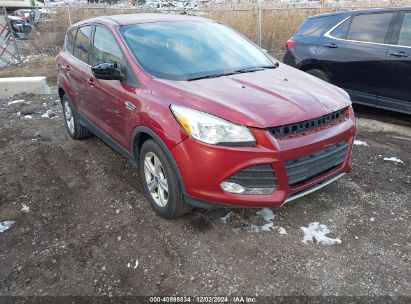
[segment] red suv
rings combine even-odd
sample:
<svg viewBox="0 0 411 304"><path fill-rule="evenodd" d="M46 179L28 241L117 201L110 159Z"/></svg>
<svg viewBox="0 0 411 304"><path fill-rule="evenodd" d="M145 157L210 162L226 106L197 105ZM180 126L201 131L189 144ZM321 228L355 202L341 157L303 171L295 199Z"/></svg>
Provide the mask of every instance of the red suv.
<svg viewBox="0 0 411 304"><path fill-rule="evenodd" d="M278 206L325 186L351 170L350 154L355 133L355 121L350 99L345 91L279 62L241 35L219 23L199 17L158 14L144 14L100 17L75 24L67 32L64 48L57 57L59 92L63 107L68 133L74 140L88 137L92 132L121 153L140 169L144 192L151 205L161 217L170 218L180 216L193 206L207 208L222 206Z"/></svg>

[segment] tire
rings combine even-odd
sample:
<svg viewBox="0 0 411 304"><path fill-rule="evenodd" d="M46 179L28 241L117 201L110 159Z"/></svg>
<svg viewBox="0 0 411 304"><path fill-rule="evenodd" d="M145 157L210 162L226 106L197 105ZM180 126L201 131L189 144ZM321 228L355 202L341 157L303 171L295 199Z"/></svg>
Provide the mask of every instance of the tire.
<svg viewBox="0 0 411 304"><path fill-rule="evenodd" d="M67 96L68 95L64 95L61 100L62 104L64 119L67 131L71 138L76 139L74 140L79 140L87 138L91 136L91 132L85 127L80 124L77 113L74 109L70 100Z"/></svg>
<svg viewBox="0 0 411 304"><path fill-rule="evenodd" d="M330 80L326 73L323 71L319 69L312 69L305 71L305 72L322 80L328 82L330 82Z"/></svg>
<svg viewBox="0 0 411 304"><path fill-rule="evenodd" d="M191 210L191 207L184 202L183 195L179 181L179 180L170 160L162 148L153 140L147 140L143 145L140 152L140 174L144 193L151 206L159 216L165 219L173 219L181 216ZM160 162L159 164L155 158Z"/></svg>

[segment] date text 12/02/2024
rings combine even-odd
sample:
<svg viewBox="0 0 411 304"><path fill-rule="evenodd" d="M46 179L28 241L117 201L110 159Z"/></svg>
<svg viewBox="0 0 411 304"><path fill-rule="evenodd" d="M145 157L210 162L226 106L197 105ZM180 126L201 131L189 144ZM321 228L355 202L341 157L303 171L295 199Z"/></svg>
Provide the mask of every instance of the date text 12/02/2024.
<svg viewBox="0 0 411 304"><path fill-rule="evenodd" d="M197 296L193 297L189 296L190 297L180 296L166 296L158 297L154 296L149 298L150 303L191 303L189 302L196 303L256 303L258 299L254 297L242 296L235 296L231 297L221 296Z"/></svg>

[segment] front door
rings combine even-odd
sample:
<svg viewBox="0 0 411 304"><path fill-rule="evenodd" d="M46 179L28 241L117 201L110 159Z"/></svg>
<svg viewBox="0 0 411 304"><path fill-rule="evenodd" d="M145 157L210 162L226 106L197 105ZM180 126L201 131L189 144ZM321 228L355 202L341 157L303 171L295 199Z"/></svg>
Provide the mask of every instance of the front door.
<svg viewBox="0 0 411 304"><path fill-rule="evenodd" d="M125 91L121 82L117 80L105 80L97 79L92 75L88 80L88 99L87 103L88 113L95 113L90 117L92 121L99 129L124 148L129 146L126 134L127 126L127 117L125 101ZM106 62L116 62L120 70L124 70L126 64L121 50L115 38L109 29L101 25L96 25L93 37L93 42L91 52L91 66Z"/></svg>
<svg viewBox="0 0 411 304"><path fill-rule="evenodd" d="M385 60L385 55L388 47L386 41L391 38L392 31L392 27L395 17L395 13L390 12L386 13L359 14L348 18L324 36L320 41L318 49L318 58L328 71L332 83L345 89L350 93L353 101L374 104L377 102L377 90L381 83L381 76L382 70Z"/></svg>
<svg viewBox="0 0 411 304"><path fill-rule="evenodd" d="M411 113L411 11L401 13L393 36L393 44L388 47L385 65L382 75L382 84L379 89L378 106L384 108L395 109L402 112Z"/></svg>

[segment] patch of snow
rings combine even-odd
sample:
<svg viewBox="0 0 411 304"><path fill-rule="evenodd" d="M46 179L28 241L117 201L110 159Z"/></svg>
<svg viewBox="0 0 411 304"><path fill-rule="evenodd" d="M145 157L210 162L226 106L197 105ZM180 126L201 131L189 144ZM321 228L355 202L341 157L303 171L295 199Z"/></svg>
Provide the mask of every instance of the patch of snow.
<svg viewBox="0 0 411 304"><path fill-rule="evenodd" d="M282 227L278 227L278 231L280 235L286 235L287 234L286 229Z"/></svg>
<svg viewBox="0 0 411 304"><path fill-rule="evenodd" d="M258 232L260 231L260 227L256 225L252 224L251 223L248 230L251 232Z"/></svg>
<svg viewBox="0 0 411 304"><path fill-rule="evenodd" d="M135 264L133 268L136 269L137 268L139 264L138 259L136 259Z"/></svg>
<svg viewBox="0 0 411 304"><path fill-rule="evenodd" d="M32 116L30 115L25 115L24 114L23 119L32 119Z"/></svg>
<svg viewBox="0 0 411 304"><path fill-rule="evenodd" d="M270 223L264 224L263 227L262 225L260 229L263 231L272 231L274 229L274 225L271 221Z"/></svg>
<svg viewBox="0 0 411 304"><path fill-rule="evenodd" d="M383 160L386 161L390 161L398 163L403 163L404 165L404 162L400 159L395 157L391 157L387 158L389 157L384 157Z"/></svg>
<svg viewBox="0 0 411 304"><path fill-rule="evenodd" d="M263 218L268 222L272 222L274 220L275 216L274 212L271 209L267 208L263 208L257 212L257 215L259 215Z"/></svg>
<svg viewBox="0 0 411 304"><path fill-rule="evenodd" d="M220 218L221 221L225 224L226 224L228 219L230 218L233 213L233 211L228 212L225 216L224 216Z"/></svg>
<svg viewBox="0 0 411 304"><path fill-rule="evenodd" d="M21 210L22 212L26 212L26 213L30 211L29 205L28 207L27 205L23 203L21 204L22 206Z"/></svg>
<svg viewBox="0 0 411 304"><path fill-rule="evenodd" d="M370 219L371 222L374 222L375 220L374 216L373 218L372 216Z"/></svg>
<svg viewBox="0 0 411 304"><path fill-rule="evenodd" d="M8 106L15 104L21 103L25 103L25 100L21 99L22 100L16 100L8 102L7 105L10 105Z"/></svg>
<svg viewBox="0 0 411 304"><path fill-rule="evenodd" d="M4 222L0 222L0 233L1 233L9 229L10 229L10 227L16 222L12 221L2 221Z"/></svg>
<svg viewBox="0 0 411 304"><path fill-rule="evenodd" d="M127 267L130 268L131 266L130 262L129 264L128 262Z"/></svg>
<svg viewBox="0 0 411 304"><path fill-rule="evenodd" d="M42 114L41 117L44 118L51 118L50 114L54 113L50 110L47 110L46 113Z"/></svg>
<svg viewBox="0 0 411 304"><path fill-rule="evenodd" d="M354 145L359 146L369 146L367 143L367 142L359 140L354 140Z"/></svg>
<svg viewBox="0 0 411 304"><path fill-rule="evenodd" d="M43 106L46 107L47 105L47 103L43 103Z"/></svg>
<svg viewBox="0 0 411 304"><path fill-rule="evenodd" d="M320 224L317 222L313 222L308 225L308 227L300 227L300 228L304 233L304 238L302 242L306 243L306 245L308 241L312 241L312 242L316 241L318 244L331 245L337 244L341 244L341 240L340 239L336 239L330 238L326 236L330 232L326 225Z"/></svg>

